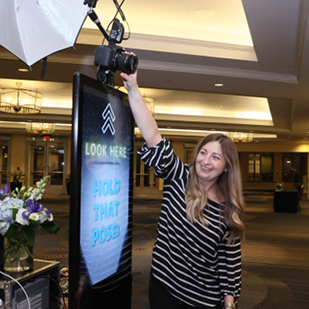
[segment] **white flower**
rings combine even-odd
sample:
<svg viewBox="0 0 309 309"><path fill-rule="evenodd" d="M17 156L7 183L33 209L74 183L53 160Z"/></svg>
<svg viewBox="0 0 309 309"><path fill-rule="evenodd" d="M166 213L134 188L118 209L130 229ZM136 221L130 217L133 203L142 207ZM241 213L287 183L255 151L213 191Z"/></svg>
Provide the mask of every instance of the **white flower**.
<svg viewBox="0 0 309 309"><path fill-rule="evenodd" d="M40 212L38 213L40 222L41 223L45 222L48 218L46 213L43 211L44 212Z"/></svg>
<svg viewBox="0 0 309 309"><path fill-rule="evenodd" d="M23 200L16 198L12 198L10 199L11 205L14 207L12 208L19 209L23 208L24 202Z"/></svg>
<svg viewBox="0 0 309 309"><path fill-rule="evenodd" d="M0 207L0 220L9 221L13 220L12 219L13 211L12 213L12 209L11 207L7 207L2 205Z"/></svg>
<svg viewBox="0 0 309 309"><path fill-rule="evenodd" d="M36 197L36 195L40 193L40 190L38 188L34 188L36 189L33 189L29 198L30 199L32 199Z"/></svg>
<svg viewBox="0 0 309 309"><path fill-rule="evenodd" d="M1 221L3 222L0 222L0 233L3 237L4 236L8 229L10 225L10 222L5 221Z"/></svg>
<svg viewBox="0 0 309 309"><path fill-rule="evenodd" d="M44 194L39 194L36 199L37 200L38 200L42 199L42 195Z"/></svg>
<svg viewBox="0 0 309 309"><path fill-rule="evenodd" d="M40 221L38 220L40 219L38 214L36 213L31 213L29 217L29 219L36 221Z"/></svg>
<svg viewBox="0 0 309 309"><path fill-rule="evenodd" d="M51 213L47 216L48 220L49 221L53 221L53 214Z"/></svg>
<svg viewBox="0 0 309 309"><path fill-rule="evenodd" d="M23 213L27 211L26 209L19 209L16 215L16 222L22 225L28 225L30 224L28 220L29 219L24 219L22 216Z"/></svg>

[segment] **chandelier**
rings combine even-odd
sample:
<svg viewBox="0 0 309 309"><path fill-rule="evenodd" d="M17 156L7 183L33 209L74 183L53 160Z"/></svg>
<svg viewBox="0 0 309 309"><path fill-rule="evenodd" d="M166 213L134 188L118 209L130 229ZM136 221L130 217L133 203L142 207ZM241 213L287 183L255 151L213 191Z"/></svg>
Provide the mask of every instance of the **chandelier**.
<svg viewBox="0 0 309 309"><path fill-rule="evenodd" d="M32 90L26 89L21 88L22 84L21 81L16 83L17 88L0 88L0 112L18 114L37 114L41 112L42 99L43 95L36 90Z"/></svg>
<svg viewBox="0 0 309 309"><path fill-rule="evenodd" d="M253 140L253 133L249 133L235 132L228 132L226 135L234 142L252 142Z"/></svg>
<svg viewBox="0 0 309 309"><path fill-rule="evenodd" d="M35 123L29 122L27 123L26 124L26 131L33 134L52 134L55 130L55 124L53 123Z"/></svg>

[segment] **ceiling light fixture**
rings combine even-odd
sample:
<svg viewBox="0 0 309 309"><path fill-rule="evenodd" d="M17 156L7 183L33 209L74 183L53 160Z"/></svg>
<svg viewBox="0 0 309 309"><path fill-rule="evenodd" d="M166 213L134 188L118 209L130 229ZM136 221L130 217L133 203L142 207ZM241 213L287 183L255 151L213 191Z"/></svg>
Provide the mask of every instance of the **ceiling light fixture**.
<svg viewBox="0 0 309 309"><path fill-rule="evenodd" d="M223 87L225 85L222 83L215 83L214 86L219 87Z"/></svg>
<svg viewBox="0 0 309 309"><path fill-rule="evenodd" d="M41 112L42 99L43 95L36 90L32 90L20 88L22 84L20 81L16 83L17 88L0 88L0 112L16 114L37 114Z"/></svg>
<svg viewBox="0 0 309 309"><path fill-rule="evenodd" d="M252 142L253 140L253 133L249 133L235 132L227 132L226 136L227 135L233 142Z"/></svg>
<svg viewBox="0 0 309 309"><path fill-rule="evenodd" d="M33 134L52 134L55 130L55 124L53 123L35 123L29 122L27 123L26 124L26 131Z"/></svg>

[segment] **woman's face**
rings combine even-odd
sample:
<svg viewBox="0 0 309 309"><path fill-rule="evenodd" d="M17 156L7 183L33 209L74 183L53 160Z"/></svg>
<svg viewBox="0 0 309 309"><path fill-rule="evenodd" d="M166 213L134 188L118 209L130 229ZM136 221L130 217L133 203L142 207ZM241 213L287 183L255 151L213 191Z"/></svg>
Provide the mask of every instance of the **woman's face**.
<svg viewBox="0 0 309 309"><path fill-rule="evenodd" d="M207 188L217 181L218 177L223 173L226 166L226 161L222 153L222 147L218 141L211 141L204 145L200 150L197 156L195 166L196 170L199 180L203 182Z"/></svg>

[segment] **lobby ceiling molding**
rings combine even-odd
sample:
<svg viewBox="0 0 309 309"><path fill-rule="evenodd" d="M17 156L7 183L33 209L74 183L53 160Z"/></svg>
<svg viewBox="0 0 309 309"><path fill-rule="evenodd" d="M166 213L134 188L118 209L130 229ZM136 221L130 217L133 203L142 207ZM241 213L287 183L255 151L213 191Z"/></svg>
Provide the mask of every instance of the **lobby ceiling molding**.
<svg viewBox="0 0 309 309"><path fill-rule="evenodd" d="M182 121L190 123L195 122L216 123L220 123L241 125L245 125L268 126L273 126L273 124L272 120L249 119L240 118L218 117L204 116L184 115L170 114L172 113L167 114L167 113L163 114L155 113L155 119L157 120L161 120Z"/></svg>
<svg viewBox="0 0 309 309"><path fill-rule="evenodd" d="M148 61L140 60L139 67L143 69L152 70L175 72L188 73L206 75L220 76L242 78L247 79L267 81L288 83L293 84L299 84L296 76L292 74L286 74L270 72L266 72L249 70L245 70L233 68L220 67L200 65L189 64L181 63L161 62L157 61Z"/></svg>
<svg viewBox="0 0 309 309"><path fill-rule="evenodd" d="M174 37L142 34L138 33L132 33L128 41L123 41L121 45L128 49L133 49L148 50L160 52L177 53L181 52L182 54L203 56L239 60L252 61L257 62L257 58L253 46L241 45L208 41L201 40L185 39ZM103 40L101 32L95 29L82 29L78 38L77 44L82 44L101 45Z"/></svg>

